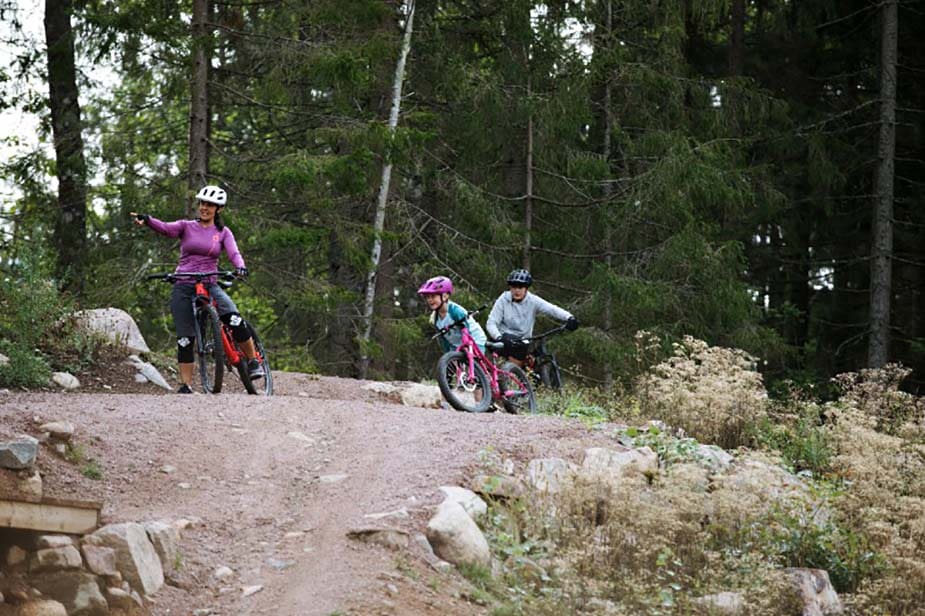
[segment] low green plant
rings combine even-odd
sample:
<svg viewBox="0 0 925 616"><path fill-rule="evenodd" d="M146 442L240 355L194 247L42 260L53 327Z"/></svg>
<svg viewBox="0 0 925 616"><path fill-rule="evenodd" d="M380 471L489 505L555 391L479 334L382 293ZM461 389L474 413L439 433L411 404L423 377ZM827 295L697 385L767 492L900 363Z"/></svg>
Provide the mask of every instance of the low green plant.
<svg viewBox="0 0 925 616"><path fill-rule="evenodd" d="M87 459L85 447L79 443L69 442L66 446L64 455L65 459L73 464L78 465L82 464Z"/></svg>
<svg viewBox="0 0 925 616"><path fill-rule="evenodd" d="M89 460L81 469L81 474L85 477L94 480L101 480L103 477L103 472L101 466L95 460Z"/></svg>

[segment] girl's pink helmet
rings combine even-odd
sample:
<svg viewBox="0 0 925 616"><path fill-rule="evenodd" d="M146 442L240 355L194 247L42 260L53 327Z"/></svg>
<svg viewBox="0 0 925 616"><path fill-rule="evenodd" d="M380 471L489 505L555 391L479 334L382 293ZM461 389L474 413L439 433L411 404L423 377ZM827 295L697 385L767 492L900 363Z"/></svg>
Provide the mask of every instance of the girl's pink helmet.
<svg viewBox="0 0 925 616"><path fill-rule="evenodd" d="M451 280L444 276L438 276L429 279L421 285L417 292L419 294L440 294L447 293L451 294L453 291L453 284Z"/></svg>

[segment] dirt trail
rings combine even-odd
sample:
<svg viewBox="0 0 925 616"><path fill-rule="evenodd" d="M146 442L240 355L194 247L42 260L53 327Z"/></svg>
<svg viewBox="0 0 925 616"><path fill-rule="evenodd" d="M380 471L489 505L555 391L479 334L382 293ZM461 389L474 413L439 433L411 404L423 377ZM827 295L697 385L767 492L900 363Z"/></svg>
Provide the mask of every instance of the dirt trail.
<svg viewBox="0 0 925 616"><path fill-rule="evenodd" d="M375 526L422 532L434 506L442 500L439 485L466 484L488 451L516 460L518 466L531 457L558 455L575 458L585 445L600 438L581 424L550 417L522 417L499 414L472 415L442 410L404 407L378 400L353 380L279 374L276 397L258 398L234 394L185 396L126 394L0 394L0 425L19 430L29 430L34 416L72 421L78 428L75 438L102 467L104 479L92 483L75 473L47 477L46 488L61 493L94 492L105 499L104 522L188 518L196 523L182 534L180 567L150 605L152 614L189 614L210 608L212 614L326 615L336 611L360 614L472 614L486 611L455 592L464 583L428 569L414 549L397 552L347 539L348 529ZM406 508L411 515L374 520L363 516ZM235 570L234 576L221 581L211 580L212 571L223 565ZM242 587L255 585L264 587L250 597L242 597ZM159 470L168 465L177 469L169 474Z"/></svg>

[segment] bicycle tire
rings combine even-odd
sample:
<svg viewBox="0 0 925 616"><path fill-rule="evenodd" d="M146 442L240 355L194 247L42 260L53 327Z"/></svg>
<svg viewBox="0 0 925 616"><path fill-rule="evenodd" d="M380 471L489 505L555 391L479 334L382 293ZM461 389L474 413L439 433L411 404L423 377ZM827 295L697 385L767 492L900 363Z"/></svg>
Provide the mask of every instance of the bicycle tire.
<svg viewBox="0 0 925 616"><path fill-rule="evenodd" d="M196 330L198 362L202 387L205 393L217 393L221 392L225 359L224 348L222 343L221 324L216 310L213 306L199 307L197 314L197 326Z"/></svg>
<svg viewBox="0 0 925 616"><path fill-rule="evenodd" d="M259 395L269 396L273 395L273 381L267 354L265 349L259 337L253 327L249 325L255 348L260 358L260 364L264 372L264 376L251 381L253 390L248 389L248 393Z"/></svg>
<svg viewBox="0 0 925 616"><path fill-rule="evenodd" d="M444 354L437 363L437 378L439 387L443 396L452 407L461 411L476 413L486 412L491 408L492 402L491 381L477 362L474 366L474 381L468 381L468 358L465 353L458 351L453 351ZM481 390L481 394L475 393Z"/></svg>
<svg viewBox="0 0 925 616"><path fill-rule="evenodd" d="M240 380L245 389L248 394L255 395L257 394L257 390L251 380L248 365L248 361L236 342L234 343L239 355L239 359L238 363L235 367Z"/></svg>
<svg viewBox="0 0 925 616"><path fill-rule="evenodd" d="M541 365L539 370L540 378L544 386L554 390L559 390L562 386L561 370L554 360L545 363Z"/></svg>
<svg viewBox="0 0 925 616"><path fill-rule="evenodd" d="M502 365L498 376L499 386L502 392L502 404L507 412L513 414L536 414L537 406L533 386L524 370L512 362L507 362ZM521 392L509 397L503 395L509 390L517 390ZM519 384L510 378L512 376Z"/></svg>

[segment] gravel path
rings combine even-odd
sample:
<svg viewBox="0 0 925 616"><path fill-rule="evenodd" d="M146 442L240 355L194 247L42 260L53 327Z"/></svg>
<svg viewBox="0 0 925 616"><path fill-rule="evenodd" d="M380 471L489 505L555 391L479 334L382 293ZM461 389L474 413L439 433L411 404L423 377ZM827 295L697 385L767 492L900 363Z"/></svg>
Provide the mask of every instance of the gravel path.
<svg viewBox="0 0 925 616"><path fill-rule="evenodd" d="M442 501L439 485L465 484L489 456L511 458L519 469L530 458L557 455L575 459L584 447L603 438L577 422L542 416L478 415L393 405L360 388L360 381L281 373L277 378L277 397L259 398L233 394L188 396L131 394L0 394L0 425L7 431L35 431L33 418L69 420L77 426L76 439L102 468L103 480L90 482L64 461L44 462L46 489L56 495L91 495L105 499L104 522L187 518L195 523L182 534L180 566L150 604L152 614L230 614L327 615L333 612L400 614L477 614L487 610L465 600L464 583L456 576L442 576L426 567L415 548L397 552L348 539L349 529L372 526L401 528L413 533L423 531L433 506ZM233 568L234 576L217 582L210 575L219 565ZM365 515L405 509L409 516L371 519ZM251 596L243 597L243 587L263 586Z"/></svg>

